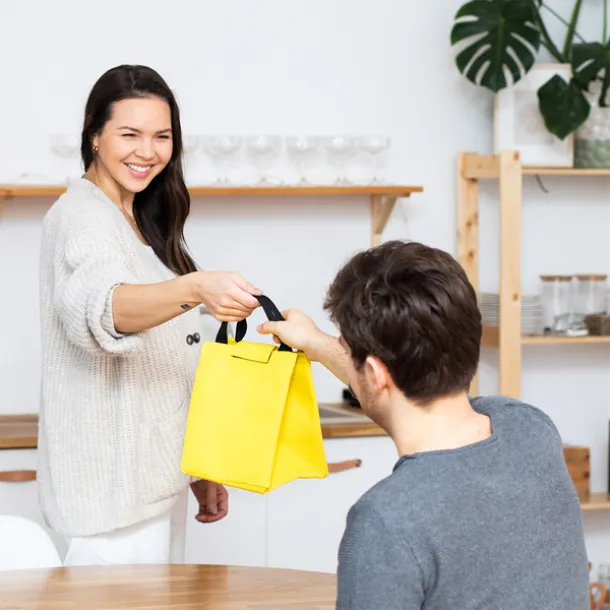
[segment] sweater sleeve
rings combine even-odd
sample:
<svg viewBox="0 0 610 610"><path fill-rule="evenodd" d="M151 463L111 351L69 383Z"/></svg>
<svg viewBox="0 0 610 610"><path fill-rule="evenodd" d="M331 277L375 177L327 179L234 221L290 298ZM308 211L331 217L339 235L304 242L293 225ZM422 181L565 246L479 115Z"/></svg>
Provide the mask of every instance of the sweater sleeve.
<svg viewBox="0 0 610 610"><path fill-rule="evenodd" d="M54 263L55 273L54 303L57 312L71 341L89 352L127 355L141 351L144 333L122 334L115 330L112 307L114 289L119 285L138 283L137 279L124 264L120 246L93 230L86 230L68 238L63 248L58 249Z"/></svg>
<svg viewBox="0 0 610 610"><path fill-rule="evenodd" d="M370 504L357 504L349 511L346 528L339 548L338 586L336 610L370 610L378 608L385 610L421 610L424 602L424 588L422 571L410 547L391 533L384 523L380 514Z"/></svg>

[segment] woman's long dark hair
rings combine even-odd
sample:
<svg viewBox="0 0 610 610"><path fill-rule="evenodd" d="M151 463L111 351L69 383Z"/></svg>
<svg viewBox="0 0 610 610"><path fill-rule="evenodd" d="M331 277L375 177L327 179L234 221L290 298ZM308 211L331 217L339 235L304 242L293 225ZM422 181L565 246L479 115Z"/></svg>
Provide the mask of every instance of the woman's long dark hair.
<svg viewBox="0 0 610 610"><path fill-rule="evenodd" d="M151 68L138 65L121 65L109 70L98 79L90 93L86 105L81 142L81 155L86 172L94 160L93 137L100 133L111 116L113 103L126 99L155 97L165 100L170 106L173 140L173 150L169 163L144 191L135 194L133 207L134 217L143 236L163 263L175 273L182 275L197 270L196 265L187 250L184 238L184 226L190 210L190 196L184 180L182 164L182 137L179 110L175 97L163 78Z"/></svg>

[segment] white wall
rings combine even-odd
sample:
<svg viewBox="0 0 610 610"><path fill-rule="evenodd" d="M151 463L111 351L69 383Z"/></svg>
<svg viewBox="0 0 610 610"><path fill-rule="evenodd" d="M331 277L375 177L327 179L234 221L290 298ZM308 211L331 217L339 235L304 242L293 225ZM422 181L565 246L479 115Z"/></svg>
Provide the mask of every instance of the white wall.
<svg viewBox="0 0 610 610"><path fill-rule="evenodd" d="M384 238L409 237L455 252L455 166L458 151L491 152L491 95L470 85L455 69L448 40L452 17L460 2L424 3L414 0L274 0L183 1L174 5L156 0L145 2L108 0L94 9L80 1L3 0L0 4L0 56L1 82L0 183L7 183L23 172L59 177L78 173L78 166L52 157L47 136L79 131L84 101L92 84L105 69L120 63L145 63L159 70L178 95L186 134L222 133L333 134L388 133L394 138L385 173L393 182L424 185L425 192L397 206ZM195 200L187 231L188 242L199 263L206 268L233 268L263 288L281 307L298 306L312 314L321 325L330 328L321 308L324 291L339 265L356 250L367 246L370 235L368 201L357 198L278 198ZM37 294L37 261L40 220L51 201L22 200L6 203L0 222L0 412L32 412L38 409L39 336ZM536 290L538 273L610 271L610 208L606 201L607 179L544 179L551 193L543 194L531 177L525 183L523 274L525 292ZM523 397L551 414L567 442L589 445L593 450L593 489L606 490L609 408L610 350L600 345L580 348L524 348ZM494 183L482 189L481 281L484 291L498 288L498 220ZM609 559L610 515L597 515L587 528L600 534L589 538L592 560ZM316 368L317 391L321 400L338 400L342 386ZM482 390L495 392L495 354L486 351L483 358ZM203 156L188 171L192 183L210 177ZM594 34L599 22L593 15L585 21ZM568 0L554 3L567 14ZM282 175L293 178L288 164Z"/></svg>

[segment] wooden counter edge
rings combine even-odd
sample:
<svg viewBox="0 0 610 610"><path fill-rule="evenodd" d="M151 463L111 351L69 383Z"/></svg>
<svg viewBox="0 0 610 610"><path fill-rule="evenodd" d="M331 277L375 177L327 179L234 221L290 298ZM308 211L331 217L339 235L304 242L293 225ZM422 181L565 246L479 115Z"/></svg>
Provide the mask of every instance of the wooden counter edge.
<svg viewBox="0 0 610 610"><path fill-rule="evenodd" d="M335 424L322 424L322 430L323 438L340 438L355 437L378 436L384 436L388 434L381 428L372 422L358 422Z"/></svg>
<svg viewBox="0 0 610 610"><path fill-rule="evenodd" d="M22 449L37 448L38 442L38 414L24 414L22 415L0 415L0 450L11 449ZM353 422L347 421L343 423L321 423L323 437L331 439L340 438L350 438L386 435L385 431L371 421L363 422Z"/></svg>
<svg viewBox="0 0 610 610"><path fill-rule="evenodd" d="M37 448L38 442L38 414L16 414L14 415L0 415L0 449L14 449Z"/></svg>

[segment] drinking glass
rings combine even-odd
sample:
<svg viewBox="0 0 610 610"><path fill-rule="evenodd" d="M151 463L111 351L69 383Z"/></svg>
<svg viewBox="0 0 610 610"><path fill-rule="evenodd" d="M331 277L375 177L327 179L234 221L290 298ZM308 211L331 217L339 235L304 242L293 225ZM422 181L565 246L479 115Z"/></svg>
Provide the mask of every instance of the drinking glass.
<svg viewBox="0 0 610 610"><path fill-rule="evenodd" d="M294 161L298 169L300 177L298 184L303 186L312 184L307 179L305 172L305 168L307 161L312 159L315 155L319 146L319 138L308 136L290 136L286 138L286 147L289 154Z"/></svg>
<svg viewBox="0 0 610 610"><path fill-rule="evenodd" d="M270 135L258 135L246 138L246 149L248 154L257 168L259 173L259 180L258 184L262 186L276 185L281 184L281 179L268 173L269 169L272 164L273 160L279 153L281 149L281 137Z"/></svg>
<svg viewBox="0 0 610 610"><path fill-rule="evenodd" d="M358 139L358 146L360 150L370 155L372 159L372 164L373 174L370 184L385 184L385 181L377 175L377 163L379 155L390 146L391 140L389 136L381 135L374 135L370 136L363 136Z"/></svg>
<svg viewBox="0 0 610 610"><path fill-rule="evenodd" d="M345 171L346 164L349 159L353 158L357 151L356 142L355 138L347 136L332 136L324 139L324 147L332 160L337 165L338 171L338 175L335 182L336 185L349 185L353 184L348 178Z"/></svg>
<svg viewBox="0 0 610 610"><path fill-rule="evenodd" d="M211 157L213 162L217 166L218 176L216 182L217 185L226 185L230 184L229 171L231 160L242 147L242 138L239 136L223 135L221 136L206 136L202 139L204 151Z"/></svg>

